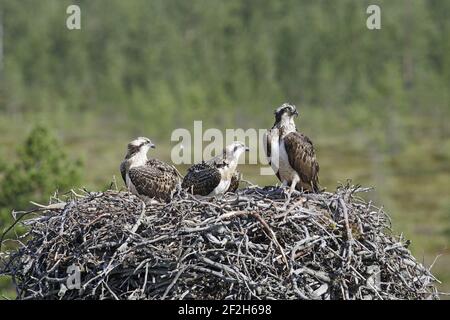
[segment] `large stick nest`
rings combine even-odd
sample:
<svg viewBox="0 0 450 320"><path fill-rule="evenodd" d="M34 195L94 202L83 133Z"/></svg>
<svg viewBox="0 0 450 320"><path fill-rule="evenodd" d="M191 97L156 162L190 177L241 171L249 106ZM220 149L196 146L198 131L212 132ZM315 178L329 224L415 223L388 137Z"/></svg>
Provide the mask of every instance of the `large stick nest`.
<svg viewBox="0 0 450 320"><path fill-rule="evenodd" d="M251 187L221 197L197 199L185 193L177 194L170 203L145 202L130 193L121 191L91 192L80 195L74 193L64 203L54 203L39 209L39 214L22 222L28 231L19 241L20 247L2 257L1 273L12 276L19 299L421 299L438 298L433 275L413 257L407 248L409 241L391 234L389 219L385 212L357 196L358 192L368 191L352 186L340 186L335 193L295 194L288 203L282 189ZM80 289L68 286L70 265L80 268Z"/></svg>

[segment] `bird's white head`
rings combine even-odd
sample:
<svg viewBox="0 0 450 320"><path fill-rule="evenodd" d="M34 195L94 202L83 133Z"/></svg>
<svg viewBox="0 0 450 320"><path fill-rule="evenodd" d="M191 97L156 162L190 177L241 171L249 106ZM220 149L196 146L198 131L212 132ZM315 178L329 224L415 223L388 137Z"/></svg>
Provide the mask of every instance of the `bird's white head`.
<svg viewBox="0 0 450 320"><path fill-rule="evenodd" d="M127 152L126 159L130 159L136 157L142 158L146 158L146 155L150 148L155 148L155 146L151 141L151 140L145 137L138 137L130 142L127 147Z"/></svg>
<svg viewBox="0 0 450 320"><path fill-rule="evenodd" d="M249 148L245 146L245 144L241 142L237 141L236 141L225 147L224 152L224 156L227 161L228 162L237 165L239 158L245 151L249 151Z"/></svg>
<svg viewBox="0 0 450 320"><path fill-rule="evenodd" d="M298 116L299 115L297 111L296 106L289 103L285 103L279 107L274 111L275 117L275 125L279 126L280 127L284 127L289 130L295 130L295 125L294 118Z"/></svg>

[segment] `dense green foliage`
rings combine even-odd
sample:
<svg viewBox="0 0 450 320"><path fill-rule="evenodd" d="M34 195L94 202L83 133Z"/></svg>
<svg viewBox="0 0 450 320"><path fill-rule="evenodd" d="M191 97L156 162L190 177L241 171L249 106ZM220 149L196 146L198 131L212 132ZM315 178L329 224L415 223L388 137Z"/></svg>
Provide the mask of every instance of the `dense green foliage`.
<svg viewBox="0 0 450 320"><path fill-rule="evenodd" d="M28 137L18 150L18 155L17 160L11 163L3 162L1 168L2 175L0 179L0 226L5 226L10 219L10 214L13 209L25 209L30 206L29 200L40 201L43 203L47 203L50 196L59 190L66 191L75 185L79 185L81 178L81 162L68 159L67 155L57 140L48 129L42 126L37 126L30 133Z"/></svg>
<svg viewBox="0 0 450 320"><path fill-rule="evenodd" d="M300 108L299 127L315 141L321 168L321 183L332 190L337 182L352 178L354 182L378 187L373 200L383 204L392 212L396 229L412 239L414 254L423 255L429 263L437 253L447 253L436 266L446 289L450 290L449 255L450 229L448 193L450 186L450 134L448 122L450 109L450 0L285 0L281 1L257 0L0 0L0 24L3 59L0 54L0 159L15 165L1 168L0 176L15 182L0 189L2 211L27 208L29 200L47 199L57 190L80 186L96 189L108 186L131 138L141 134L150 137L158 144L157 156L169 161L170 133L177 127L192 128L193 120L204 120L203 128L266 128L272 124L272 110L287 100ZM39 155L33 147L16 155L12 152L34 124L40 122L60 135L67 151L86 158L84 179L80 182L78 165L74 165L72 174L65 175L58 171L69 160L53 149L50 158L63 158L62 162L37 168L31 159ZM74 2L81 7L81 30L69 31L66 27L66 7ZM378 4L381 8L381 30L367 30L368 4ZM258 169L247 166L242 169L249 179L261 184L277 183L275 178L258 176ZM43 149L55 142L44 133ZM15 167L20 171L17 177L9 172Z"/></svg>

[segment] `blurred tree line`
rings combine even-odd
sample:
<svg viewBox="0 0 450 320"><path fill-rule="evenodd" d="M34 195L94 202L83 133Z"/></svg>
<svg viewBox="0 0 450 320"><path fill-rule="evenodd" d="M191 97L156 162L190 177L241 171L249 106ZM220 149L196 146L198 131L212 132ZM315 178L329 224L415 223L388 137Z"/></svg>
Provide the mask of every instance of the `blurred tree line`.
<svg viewBox="0 0 450 320"><path fill-rule="evenodd" d="M433 124L432 133L438 136L448 134L450 70L450 2L437 0L360 1L350 0L333 1L287 0L279 2L268 0L194 0L190 1L170 0L77 0L23 0L19 1L1 0L4 57L0 102L0 113L95 113L112 119L127 117L131 126L147 124L152 135L164 137L174 128L190 124L192 120L201 118L216 126L258 126L266 123L267 114L259 112L288 101L307 106L357 126L361 124L379 134L374 139L393 151L400 147L409 124L418 120L426 125ZM382 30L371 31L366 28L366 9L369 4L380 4L382 16ZM70 31L65 27L66 9L71 3L81 6L81 30Z"/></svg>

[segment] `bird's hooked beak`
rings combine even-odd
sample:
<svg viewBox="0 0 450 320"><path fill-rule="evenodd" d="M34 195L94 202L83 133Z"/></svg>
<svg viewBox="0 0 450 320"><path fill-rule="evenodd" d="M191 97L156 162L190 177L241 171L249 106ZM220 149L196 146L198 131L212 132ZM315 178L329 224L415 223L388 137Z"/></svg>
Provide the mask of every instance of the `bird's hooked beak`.
<svg viewBox="0 0 450 320"><path fill-rule="evenodd" d="M294 116L298 117L299 115L298 111L296 109L293 113Z"/></svg>
<svg viewBox="0 0 450 320"><path fill-rule="evenodd" d="M156 148L156 145L150 142L148 143L149 147L149 148L154 149Z"/></svg>

